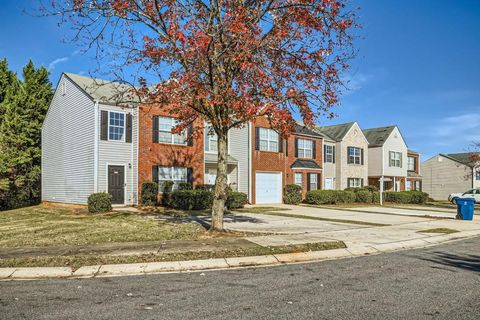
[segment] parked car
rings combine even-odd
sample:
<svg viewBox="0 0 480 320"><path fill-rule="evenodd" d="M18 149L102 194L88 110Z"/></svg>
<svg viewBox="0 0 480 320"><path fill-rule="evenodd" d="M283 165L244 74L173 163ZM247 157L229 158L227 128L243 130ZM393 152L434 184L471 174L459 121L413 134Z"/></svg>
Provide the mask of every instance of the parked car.
<svg viewBox="0 0 480 320"><path fill-rule="evenodd" d="M474 198L476 203L480 203L480 188L476 188L478 189L473 189L469 190L464 193L453 193L449 195L448 200L453 203L456 204L456 200L459 198Z"/></svg>

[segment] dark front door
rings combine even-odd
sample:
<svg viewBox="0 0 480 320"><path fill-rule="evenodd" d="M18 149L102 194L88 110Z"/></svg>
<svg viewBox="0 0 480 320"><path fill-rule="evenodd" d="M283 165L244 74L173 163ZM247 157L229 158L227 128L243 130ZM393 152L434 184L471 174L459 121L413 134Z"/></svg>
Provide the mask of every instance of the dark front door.
<svg viewBox="0 0 480 320"><path fill-rule="evenodd" d="M108 191L112 196L112 204L124 204L124 183L125 185L124 176L125 178L124 171L124 166L108 166Z"/></svg>

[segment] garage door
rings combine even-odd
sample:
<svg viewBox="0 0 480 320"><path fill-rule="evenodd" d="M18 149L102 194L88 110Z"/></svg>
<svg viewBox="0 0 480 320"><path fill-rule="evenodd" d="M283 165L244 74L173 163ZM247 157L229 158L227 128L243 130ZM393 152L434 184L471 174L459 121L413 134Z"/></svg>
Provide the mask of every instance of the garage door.
<svg viewBox="0 0 480 320"><path fill-rule="evenodd" d="M264 173L256 172L256 204L277 203L282 203L282 177L281 173Z"/></svg>

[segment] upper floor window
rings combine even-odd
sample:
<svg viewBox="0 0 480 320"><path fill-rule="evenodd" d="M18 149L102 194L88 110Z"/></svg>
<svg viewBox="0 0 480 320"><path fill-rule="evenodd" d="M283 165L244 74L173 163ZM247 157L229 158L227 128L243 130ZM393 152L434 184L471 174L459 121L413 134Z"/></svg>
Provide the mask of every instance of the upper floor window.
<svg viewBox="0 0 480 320"><path fill-rule="evenodd" d="M121 141L125 140L124 139L125 127L125 113L121 112L117 112L109 111L109 115L108 136L108 140Z"/></svg>
<svg viewBox="0 0 480 320"><path fill-rule="evenodd" d="M205 129L205 151L210 152L217 152L218 150L218 138L216 133L212 130L211 131L211 127L207 126Z"/></svg>
<svg viewBox="0 0 480 320"><path fill-rule="evenodd" d="M263 128L259 128L259 150L263 151L267 151L278 152L279 147L278 145L279 141L279 137L278 133L271 129Z"/></svg>
<svg viewBox="0 0 480 320"><path fill-rule="evenodd" d="M390 151L390 158L389 163L390 167L397 167L401 168L402 166L402 154L403 153L399 152Z"/></svg>
<svg viewBox="0 0 480 320"><path fill-rule="evenodd" d="M347 163L350 164L363 164L362 157L362 150L361 148L353 147L349 147L347 148L348 158Z"/></svg>
<svg viewBox="0 0 480 320"><path fill-rule="evenodd" d="M176 119L169 117L163 117L159 116L158 121L159 135L158 142L163 143L171 144L186 145L187 143L187 135L185 130L179 134L173 134L171 129L177 125Z"/></svg>
<svg viewBox="0 0 480 320"><path fill-rule="evenodd" d="M324 162L330 163L334 163L334 150L335 146L329 145L325 145L324 152Z"/></svg>
<svg viewBox="0 0 480 320"><path fill-rule="evenodd" d="M416 170L415 159L414 157L408 157L408 170L410 171L414 171Z"/></svg>
<svg viewBox="0 0 480 320"><path fill-rule="evenodd" d="M312 158L313 156L313 141L311 140L302 139L298 139L298 157L301 158Z"/></svg>
<svg viewBox="0 0 480 320"><path fill-rule="evenodd" d="M294 183L299 186L302 187L303 187L303 183L302 179L303 174L301 173L295 173L294 178L295 179Z"/></svg>
<svg viewBox="0 0 480 320"><path fill-rule="evenodd" d="M476 174L476 180L479 181L480 181L480 169L477 169Z"/></svg>

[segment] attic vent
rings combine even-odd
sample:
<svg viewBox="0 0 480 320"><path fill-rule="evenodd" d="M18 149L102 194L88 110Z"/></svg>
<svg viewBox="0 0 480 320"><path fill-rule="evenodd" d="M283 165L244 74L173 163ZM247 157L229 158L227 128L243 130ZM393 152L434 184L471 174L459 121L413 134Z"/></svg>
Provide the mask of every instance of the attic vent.
<svg viewBox="0 0 480 320"><path fill-rule="evenodd" d="M438 157L438 162L442 162L443 160L443 158L442 157Z"/></svg>
<svg viewBox="0 0 480 320"><path fill-rule="evenodd" d="M398 138L398 135L396 134L395 133L394 138Z"/></svg>
<svg viewBox="0 0 480 320"><path fill-rule="evenodd" d="M61 84L61 94L64 95L66 94L66 82L64 79Z"/></svg>

